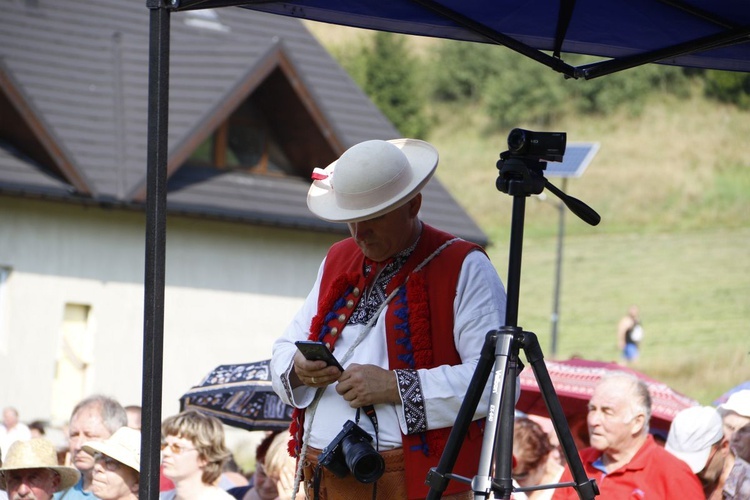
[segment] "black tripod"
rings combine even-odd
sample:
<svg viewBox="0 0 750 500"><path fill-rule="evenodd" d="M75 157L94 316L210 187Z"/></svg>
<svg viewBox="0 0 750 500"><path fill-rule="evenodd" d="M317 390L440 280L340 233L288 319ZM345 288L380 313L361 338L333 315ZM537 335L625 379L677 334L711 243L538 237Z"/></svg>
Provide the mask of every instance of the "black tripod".
<svg viewBox="0 0 750 500"><path fill-rule="evenodd" d="M543 360L543 354L535 334L523 331L517 324L523 232L526 196L540 194L545 187L554 193L577 215L591 225L597 225L600 219L599 215L584 203L563 193L544 178L542 172L546 166L545 157L560 161L565 148L565 134L548 135L514 129L508 139L510 150L501 154L497 166L500 171L496 188L514 197L511 228L507 290L506 325L487 334L482 352L465 398L437 467L430 470L426 482L430 487L427 500L440 499L451 478L471 484L476 500L493 497L508 499L514 490L511 477L514 424L514 411L517 376L523 366L518 357L519 351L523 349L532 368L575 482L514 489L519 491L568 486L575 487L580 499L593 499L599 492L595 481L587 478L562 409ZM477 475L472 480L451 473L489 377L494 369L493 384ZM522 139L520 146L518 132L537 137L531 147L546 146L542 154L513 154L512 150L528 150ZM555 148L548 146L560 137L562 142Z"/></svg>

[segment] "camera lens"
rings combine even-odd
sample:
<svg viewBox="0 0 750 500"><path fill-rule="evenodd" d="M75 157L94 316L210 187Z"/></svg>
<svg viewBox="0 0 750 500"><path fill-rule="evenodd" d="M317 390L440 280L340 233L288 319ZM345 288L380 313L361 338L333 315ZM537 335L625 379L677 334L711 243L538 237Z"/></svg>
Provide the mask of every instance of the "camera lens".
<svg viewBox="0 0 750 500"><path fill-rule="evenodd" d="M507 141L509 149L512 153L522 153L527 145L526 132L528 131L519 128L515 128L509 133Z"/></svg>
<svg viewBox="0 0 750 500"><path fill-rule="evenodd" d="M345 438L342 442L342 450L347 466L357 480L363 483L371 483L379 479L383 474L385 465L382 457L370 444L350 435Z"/></svg>

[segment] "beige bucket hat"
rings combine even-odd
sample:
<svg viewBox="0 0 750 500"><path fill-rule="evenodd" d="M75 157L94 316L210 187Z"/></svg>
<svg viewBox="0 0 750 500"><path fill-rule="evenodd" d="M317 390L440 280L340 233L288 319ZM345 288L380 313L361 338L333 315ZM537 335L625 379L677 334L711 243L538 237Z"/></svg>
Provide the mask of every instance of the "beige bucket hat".
<svg viewBox="0 0 750 500"><path fill-rule="evenodd" d="M308 192L307 203L310 210L321 219L333 222L356 222L376 217L402 206L412 198L424 187L435 172L438 162L438 152L432 145L424 141L413 139L396 139L387 141L371 140L354 145L342 154L340 158L324 169L315 169L313 176L314 180Z"/></svg>
<svg viewBox="0 0 750 500"><path fill-rule="evenodd" d="M140 459L141 437L140 431L127 427L121 427L105 441L97 442L88 442L83 445L82 449L92 455L98 452L112 458L128 467L129 467L140 473Z"/></svg>
<svg viewBox="0 0 750 500"><path fill-rule="evenodd" d="M74 467L59 466L56 452L52 443L44 438L32 438L34 439L14 442L8 450L5 461L0 469L0 489L7 490L5 472L14 470L35 469L51 469L58 473L61 479L56 491L61 491L76 485L80 479L80 472Z"/></svg>

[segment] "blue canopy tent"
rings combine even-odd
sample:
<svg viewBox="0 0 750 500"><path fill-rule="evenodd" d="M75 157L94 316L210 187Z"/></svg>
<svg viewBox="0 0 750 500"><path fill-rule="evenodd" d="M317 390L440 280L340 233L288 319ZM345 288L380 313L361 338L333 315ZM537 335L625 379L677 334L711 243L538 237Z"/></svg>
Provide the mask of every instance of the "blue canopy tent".
<svg viewBox="0 0 750 500"><path fill-rule="evenodd" d="M591 79L648 63L654 63L745 72L750 72L750 9L745 0L419 0L310 0L279 2L267 0L146 0L146 6L150 9L149 106L147 181L147 213L142 405L144 409L140 495L148 499L158 499L164 306L167 175L167 139L170 37L170 12L235 6L305 19L406 34L500 44L531 58L570 78ZM601 57L600 61L576 67L564 62L564 53L586 54Z"/></svg>

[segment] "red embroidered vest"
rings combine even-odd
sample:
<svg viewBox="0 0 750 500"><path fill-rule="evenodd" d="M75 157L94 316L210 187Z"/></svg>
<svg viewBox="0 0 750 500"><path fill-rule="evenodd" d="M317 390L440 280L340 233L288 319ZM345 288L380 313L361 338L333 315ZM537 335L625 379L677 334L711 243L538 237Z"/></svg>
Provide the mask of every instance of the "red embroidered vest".
<svg viewBox="0 0 750 500"><path fill-rule="evenodd" d="M453 334L453 313L455 293L462 264L467 254L473 250L484 251L477 245L458 239L447 246L424 267L412 274L413 270L442 245L455 237L424 224L422 233L414 251L402 268L391 280L386 290L386 295L408 280L388 306L386 317L386 332L388 349L389 369L415 369L458 364L462 361L455 348ZM369 282L363 275L364 256L351 237L333 245L327 255L321 282L318 312L311 324L310 340L320 340L334 346ZM424 498L430 489L424 483L430 468L437 465L450 432L450 427L402 437L408 483L409 498ZM466 477L473 477L477 470L482 442L483 420L472 424L459 454L453 472ZM302 427L301 422L294 422L290 429L297 442L293 447L298 455ZM445 495L468 490L468 485L452 481L445 490Z"/></svg>

